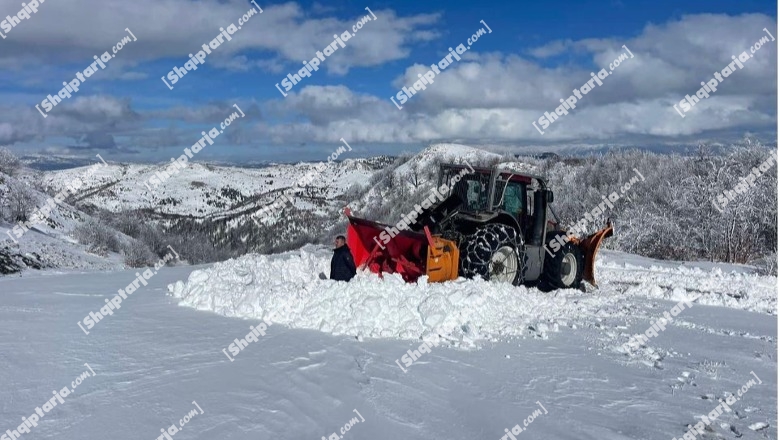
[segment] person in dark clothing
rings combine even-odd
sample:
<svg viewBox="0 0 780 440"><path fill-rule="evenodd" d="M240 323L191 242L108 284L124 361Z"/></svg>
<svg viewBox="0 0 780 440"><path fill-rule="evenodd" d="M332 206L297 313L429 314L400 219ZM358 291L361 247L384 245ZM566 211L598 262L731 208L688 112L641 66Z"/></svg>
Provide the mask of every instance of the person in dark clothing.
<svg viewBox="0 0 780 440"><path fill-rule="evenodd" d="M356 266L353 258L344 236L340 235L335 238L335 248L331 263L330 279L341 281L349 281L356 275Z"/></svg>

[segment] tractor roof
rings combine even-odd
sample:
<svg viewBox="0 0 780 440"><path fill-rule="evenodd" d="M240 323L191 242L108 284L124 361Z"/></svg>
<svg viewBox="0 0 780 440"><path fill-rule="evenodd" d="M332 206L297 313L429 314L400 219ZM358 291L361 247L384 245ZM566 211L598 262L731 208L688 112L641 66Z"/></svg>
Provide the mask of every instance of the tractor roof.
<svg viewBox="0 0 780 440"><path fill-rule="evenodd" d="M520 181L526 183L530 183L532 178L538 180L543 188L546 188L546 182L544 178L540 176L524 172L521 172L504 168L499 164L493 167L472 167L468 165L455 163L444 163L440 166L443 168L462 169L466 168L473 169L475 173L491 175L494 169L498 171L502 175L508 175L510 176L509 180L514 181Z"/></svg>

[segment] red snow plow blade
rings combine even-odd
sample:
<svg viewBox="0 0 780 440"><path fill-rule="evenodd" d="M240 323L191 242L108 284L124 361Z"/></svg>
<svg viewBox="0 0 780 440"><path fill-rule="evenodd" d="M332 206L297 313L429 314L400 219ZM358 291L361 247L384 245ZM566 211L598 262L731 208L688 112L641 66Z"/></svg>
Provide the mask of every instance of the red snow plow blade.
<svg viewBox="0 0 780 440"><path fill-rule="evenodd" d="M458 275L458 266L459 252L455 242L432 236L426 227L424 233L404 230L388 240L381 237L390 226L352 216L349 209L344 209L349 221L347 232L347 242L356 265L359 268L365 267L375 273L399 273L406 282L415 282L421 275L428 275L430 283L455 279Z"/></svg>

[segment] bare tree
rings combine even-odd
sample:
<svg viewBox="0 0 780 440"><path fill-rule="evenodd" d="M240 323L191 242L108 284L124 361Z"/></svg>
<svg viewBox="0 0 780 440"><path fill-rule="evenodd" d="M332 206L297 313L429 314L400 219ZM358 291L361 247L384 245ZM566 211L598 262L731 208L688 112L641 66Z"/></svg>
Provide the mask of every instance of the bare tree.
<svg viewBox="0 0 780 440"><path fill-rule="evenodd" d="M17 182L10 185L7 195L7 201L9 213L6 217L7 221L16 222L20 221L24 222L28 221L30 215L36 207L36 200L34 192L26 185L20 182Z"/></svg>
<svg viewBox="0 0 780 440"><path fill-rule="evenodd" d="M20 166L21 164L19 160L10 150L5 147L0 147L0 172L8 175L13 176Z"/></svg>
<svg viewBox="0 0 780 440"><path fill-rule="evenodd" d="M436 156L429 162L429 166L424 170L424 178L431 182L436 183L438 178L440 167L444 162L443 158Z"/></svg>
<svg viewBox="0 0 780 440"><path fill-rule="evenodd" d="M409 195L409 190L407 186L407 179L403 176L397 173L393 173L391 177L391 187L394 191L393 196L395 196L401 200L405 200Z"/></svg>
<svg viewBox="0 0 780 440"><path fill-rule="evenodd" d="M423 182L424 178L423 173L420 168L419 162L415 162L410 168L410 171L406 173L405 177L407 182L408 182L413 186L416 191Z"/></svg>

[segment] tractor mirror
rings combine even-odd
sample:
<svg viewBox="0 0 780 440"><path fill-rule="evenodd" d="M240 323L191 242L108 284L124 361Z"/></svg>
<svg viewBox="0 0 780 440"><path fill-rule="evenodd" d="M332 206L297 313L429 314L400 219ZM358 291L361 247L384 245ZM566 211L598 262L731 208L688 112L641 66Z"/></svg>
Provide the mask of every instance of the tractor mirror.
<svg viewBox="0 0 780 440"><path fill-rule="evenodd" d="M547 190L546 193L546 200L548 204L551 203L553 203L554 199L553 191L551 190Z"/></svg>

